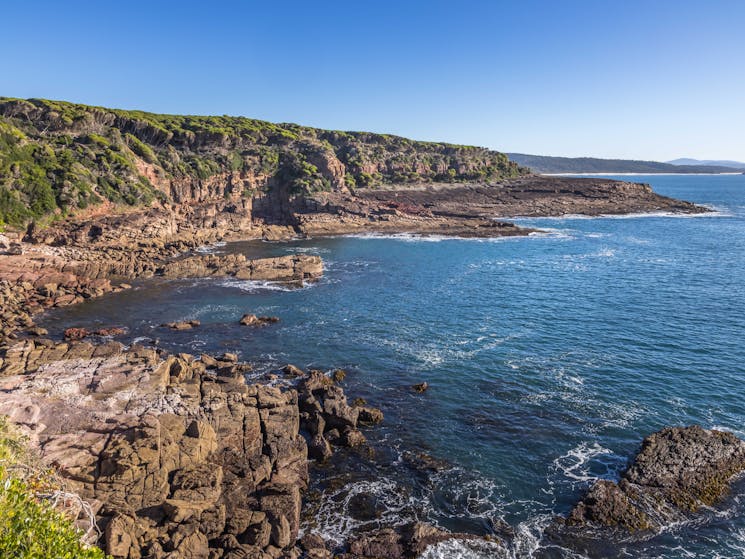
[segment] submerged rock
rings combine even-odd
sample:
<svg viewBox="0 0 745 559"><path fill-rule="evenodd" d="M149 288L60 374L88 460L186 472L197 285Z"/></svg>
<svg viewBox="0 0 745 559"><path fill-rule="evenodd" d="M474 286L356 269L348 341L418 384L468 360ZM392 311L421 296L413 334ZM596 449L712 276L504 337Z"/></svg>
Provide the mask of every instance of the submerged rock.
<svg viewBox="0 0 745 559"><path fill-rule="evenodd" d="M79 340L87 337L90 333L86 328L71 327L66 329L63 334L65 339L70 340Z"/></svg>
<svg viewBox="0 0 745 559"><path fill-rule="evenodd" d="M427 382L423 382L416 384L412 385L412 389L416 392L418 393L422 393L428 390L429 386Z"/></svg>
<svg viewBox="0 0 745 559"><path fill-rule="evenodd" d="M104 328L97 329L94 333L95 335L105 337L114 337L123 335L126 333L126 329L122 327L108 327Z"/></svg>
<svg viewBox="0 0 745 559"><path fill-rule="evenodd" d="M239 323L242 325L251 326L263 326L265 325L279 322L279 317L262 316L258 316L254 314L246 314L240 319Z"/></svg>
<svg viewBox="0 0 745 559"><path fill-rule="evenodd" d="M161 324L162 327L168 328L174 330L189 330L195 327L200 326L201 322L198 320L189 320L185 321L180 321L172 322Z"/></svg>
<svg viewBox="0 0 745 559"><path fill-rule="evenodd" d="M730 433L690 426L666 428L646 438L631 465L622 475L618 483L605 480L598 481L572 510L565 522L568 527L592 526L618 529L627 532L649 531L653 533L669 523L684 520L704 506L714 505L728 492L730 479L745 469L745 442Z"/></svg>
<svg viewBox="0 0 745 559"><path fill-rule="evenodd" d="M286 375L299 378L305 376L305 373L301 369L296 366L291 364L287 364L282 368L282 372Z"/></svg>
<svg viewBox="0 0 745 559"><path fill-rule="evenodd" d="M44 328L38 327L31 327L26 330L27 333L32 336L39 337L48 335L48 330Z"/></svg>

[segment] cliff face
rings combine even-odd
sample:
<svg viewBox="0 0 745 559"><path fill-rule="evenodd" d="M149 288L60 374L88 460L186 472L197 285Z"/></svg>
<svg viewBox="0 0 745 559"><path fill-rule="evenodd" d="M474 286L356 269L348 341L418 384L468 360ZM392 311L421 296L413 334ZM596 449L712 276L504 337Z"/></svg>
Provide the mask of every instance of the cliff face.
<svg viewBox="0 0 745 559"><path fill-rule="evenodd" d="M344 191L350 188L369 188L384 184L403 185L426 182L488 182L525 174L525 170L510 162L504 154L476 147L414 141L394 136L359 132L328 131L289 124L276 124L239 117L174 116L102 108L55 101L0 98L0 224L21 225L29 220L95 208L106 202L127 206L196 203L219 200L236 203L259 196L269 201L267 211L274 212L293 197L324 191Z"/></svg>

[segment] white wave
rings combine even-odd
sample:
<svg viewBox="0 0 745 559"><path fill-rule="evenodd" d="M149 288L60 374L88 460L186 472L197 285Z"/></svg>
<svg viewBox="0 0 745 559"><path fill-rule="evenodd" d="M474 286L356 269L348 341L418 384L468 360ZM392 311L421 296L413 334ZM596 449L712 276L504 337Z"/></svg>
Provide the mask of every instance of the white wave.
<svg viewBox="0 0 745 559"><path fill-rule="evenodd" d="M515 536L511 544L509 557L517 559L534 557L535 553L541 546L542 537L545 530L553 521L553 515L549 514L538 514L525 521L519 523L515 530Z"/></svg>
<svg viewBox="0 0 745 559"><path fill-rule="evenodd" d="M718 425L713 425L709 428L718 431L728 432L733 434L737 436L738 438L745 439L745 430L735 429L729 427Z"/></svg>
<svg viewBox="0 0 745 559"><path fill-rule="evenodd" d="M529 233L528 237L534 238L545 239L572 240L576 240L573 230L561 229L546 227L541 227L541 231L538 231Z"/></svg>
<svg viewBox="0 0 745 559"><path fill-rule="evenodd" d="M610 450L597 443L582 442L563 455L555 459L552 464L554 469L561 472L564 477L574 482L584 483L601 479L615 479L626 463L626 459L616 455ZM604 474L598 475L590 472L590 467L593 460L602 464L605 469Z"/></svg>
<svg viewBox="0 0 745 559"><path fill-rule="evenodd" d="M201 246L195 249L195 253L196 252L204 254L209 254L217 252L221 248L227 245L227 242L217 242L207 245Z"/></svg>
<svg viewBox="0 0 745 559"><path fill-rule="evenodd" d="M393 240L416 243L421 242L459 241L473 243L498 243L522 240L530 238L572 238L567 235L541 231L542 232L532 232L526 235L515 235L488 237L466 237L450 235L427 234L405 233L393 233L389 234L377 233L364 233L343 235L343 237L350 238L372 240Z"/></svg>
<svg viewBox="0 0 745 559"><path fill-rule="evenodd" d="M509 553L502 545L484 540L466 540L452 539L440 543L429 546L425 550L419 557L419 559L478 559L509 558Z"/></svg>
<svg viewBox="0 0 745 559"><path fill-rule="evenodd" d="M444 516L452 519L473 518L502 519L505 502L500 492L500 488L495 481L459 467L453 467L432 474L430 479L431 485L435 492L447 495L446 501L452 504L450 511L439 507L435 510L430 503L434 501L434 496L431 492L421 504L423 512L431 517L438 516Z"/></svg>
<svg viewBox="0 0 745 559"><path fill-rule="evenodd" d="M290 292L310 288L318 283L303 281L302 286L298 287L281 282L277 282L258 280L248 280L226 279L220 281L217 285L223 287L236 288L249 293L255 293L263 291L275 291Z"/></svg>
<svg viewBox="0 0 745 559"><path fill-rule="evenodd" d="M135 338L134 338L131 343L133 345L137 344L141 344L145 342L149 343L153 341L153 338L146 336L140 336Z"/></svg>
<svg viewBox="0 0 745 559"><path fill-rule="evenodd" d="M566 255L565 258L568 259L578 258L582 259L587 258L613 258L616 254L616 249L605 247L596 252L582 255Z"/></svg>
<svg viewBox="0 0 745 559"><path fill-rule="evenodd" d="M404 524L412 518L413 513L411 497L406 494L394 481L382 477L375 481L359 481L348 484L335 491L325 491L320 505L314 514L314 524L311 529L327 541L340 545L344 543L350 536L365 527L382 525L391 526L398 526ZM353 518L350 514L353 499L361 495L373 495L379 508L374 519L366 520Z"/></svg>
<svg viewBox="0 0 745 559"><path fill-rule="evenodd" d="M432 339L424 334L413 332L408 333L408 336L399 331L396 337L380 339L375 338L372 343L389 347L398 352L404 353L416 359L424 366L430 367L453 362L458 363L471 360L480 354L491 351L512 340L521 337L522 333L515 333L505 336L489 335L476 338L459 339L453 336L445 346L441 340L437 339L427 342L421 340Z"/></svg>
<svg viewBox="0 0 745 559"><path fill-rule="evenodd" d="M326 254L331 253L331 249L317 247L315 246L299 247L286 247L285 252L290 254L301 253L308 253L316 255L319 254Z"/></svg>
<svg viewBox="0 0 745 559"><path fill-rule="evenodd" d="M361 239L373 240L384 239L397 240L407 242L439 242L445 240L462 240L462 238L454 236L448 236L432 234L433 235L410 233L391 233L389 234L372 232L370 233L363 233L342 235L343 237Z"/></svg>

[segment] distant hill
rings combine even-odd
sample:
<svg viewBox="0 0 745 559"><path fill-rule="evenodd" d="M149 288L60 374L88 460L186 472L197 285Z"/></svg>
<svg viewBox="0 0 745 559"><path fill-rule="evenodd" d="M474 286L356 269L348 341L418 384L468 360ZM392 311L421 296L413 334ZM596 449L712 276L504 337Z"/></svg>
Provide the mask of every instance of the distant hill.
<svg viewBox="0 0 745 559"><path fill-rule="evenodd" d="M730 160L702 160L687 158L681 158L666 162L675 165L694 165L698 166L702 165L709 166L723 166L741 169L745 169L745 162L734 161Z"/></svg>
<svg viewBox="0 0 745 559"><path fill-rule="evenodd" d="M538 173L639 173L645 174L664 173L732 173L743 172L742 168L737 168L724 166L698 165L680 165L668 163L649 161L613 159L585 158L574 158L542 156L514 153L507 153L508 157L517 164L526 167Z"/></svg>

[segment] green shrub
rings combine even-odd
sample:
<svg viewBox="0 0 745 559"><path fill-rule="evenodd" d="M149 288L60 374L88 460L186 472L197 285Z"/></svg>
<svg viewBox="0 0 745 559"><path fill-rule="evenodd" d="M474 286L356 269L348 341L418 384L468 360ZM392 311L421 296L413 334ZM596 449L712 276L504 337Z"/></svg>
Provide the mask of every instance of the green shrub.
<svg viewBox="0 0 745 559"><path fill-rule="evenodd" d="M88 143L94 144L98 146L106 148L111 146L109 140L102 136L97 134L88 134L87 139Z"/></svg>
<svg viewBox="0 0 745 559"><path fill-rule="evenodd" d="M25 447L25 440L15 432L4 417L0 417L0 557L19 559L105 559L106 555L99 549L81 543L82 532L78 531L69 517L53 508L49 501L37 496L54 488L49 473L33 464Z"/></svg>
<svg viewBox="0 0 745 559"><path fill-rule="evenodd" d="M156 163L157 158L153 150L146 144L131 134L126 134L127 143L132 151L137 155L149 163Z"/></svg>

